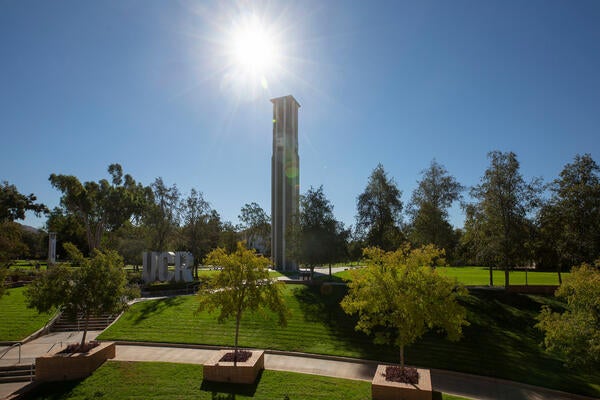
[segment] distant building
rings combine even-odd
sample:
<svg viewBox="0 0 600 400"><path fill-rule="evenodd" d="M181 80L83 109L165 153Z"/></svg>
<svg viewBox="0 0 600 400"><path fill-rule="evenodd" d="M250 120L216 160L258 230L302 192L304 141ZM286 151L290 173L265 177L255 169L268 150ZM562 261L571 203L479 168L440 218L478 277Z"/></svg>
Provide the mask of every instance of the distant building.
<svg viewBox="0 0 600 400"><path fill-rule="evenodd" d="M298 144L298 110L300 106L293 96L290 95L272 99L273 107L273 144L272 167L272 206L271 210L272 226L271 255L274 267L279 270L297 270L297 264L286 256L286 232L294 216L298 216L299 208L299 167Z"/></svg>

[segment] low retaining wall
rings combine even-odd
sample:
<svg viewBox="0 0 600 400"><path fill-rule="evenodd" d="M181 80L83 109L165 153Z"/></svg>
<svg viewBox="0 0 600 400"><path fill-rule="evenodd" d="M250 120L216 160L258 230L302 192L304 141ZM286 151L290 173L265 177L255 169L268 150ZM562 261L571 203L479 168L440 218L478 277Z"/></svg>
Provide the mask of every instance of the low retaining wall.
<svg viewBox="0 0 600 400"><path fill-rule="evenodd" d="M426 369L417 369L419 376L419 383L415 385L396 382L391 381L387 381L384 375L387 365L380 364L372 381L372 400L432 400L432 389L430 371Z"/></svg>
<svg viewBox="0 0 600 400"><path fill-rule="evenodd" d="M86 353L59 354L60 350L54 353L36 358L35 362L36 368L36 373L35 377L36 381L62 381L80 379L88 376L108 359L114 358L116 354L116 347L114 342L105 342Z"/></svg>
<svg viewBox="0 0 600 400"><path fill-rule="evenodd" d="M254 383L259 373L264 367L264 351L260 350L253 350L252 355L246 362L238 362L235 367L233 362L226 362L218 361L227 353L233 352L230 350L221 350L207 361L204 365L203 369L204 379L216 382L224 382L248 384Z"/></svg>

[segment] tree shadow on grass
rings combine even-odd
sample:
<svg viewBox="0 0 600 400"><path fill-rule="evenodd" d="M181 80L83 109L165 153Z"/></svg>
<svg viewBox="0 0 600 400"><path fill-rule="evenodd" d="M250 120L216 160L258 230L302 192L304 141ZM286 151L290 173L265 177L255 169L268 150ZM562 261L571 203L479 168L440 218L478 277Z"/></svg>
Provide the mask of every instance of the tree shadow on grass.
<svg viewBox="0 0 600 400"><path fill-rule="evenodd" d="M176 307L184 302L184 298L181 296L176 296L157 300L153 300L142 302L135 306L141 310L137 310L135 319L133 320L133 324L137 325L149 318L151 316L155 316L167 310L172 307Z"/></svg>
<svg viewBox="0 0 600 400"><path fill-rule="evenodd" d="M389 354L390 347L372 344L372 339L363 333L355 330L357 318L346 314L341 308L340 303L348 291L345 286L331 285L311 285L297 288L294 292L304 318L308 322L319 323L328 328L331 337L335 338L336 345L342 346L340 350L345 351L359 358L374 359L385 361L397 361L396 358L391 358Z"/></svg>
<svg viewBox="0 0 600 400"><path fill-rule="evenodd" d="M235 400L237 396L253 397L256 392L259 383L262 377L263 371L261 370L253 384L240 384L208 381L204 378L199 390L206 392L211 392L212 398L214 400Z"/></svg>

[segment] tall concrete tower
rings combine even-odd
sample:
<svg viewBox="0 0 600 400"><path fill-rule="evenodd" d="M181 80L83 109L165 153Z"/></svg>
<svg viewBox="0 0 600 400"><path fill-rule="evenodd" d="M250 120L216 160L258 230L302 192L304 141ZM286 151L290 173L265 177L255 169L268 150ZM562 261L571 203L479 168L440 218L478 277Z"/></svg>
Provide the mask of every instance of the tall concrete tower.
<svg viewBox="0 0 600 400"><path fill-rule="evenodd" d="M294 216L298 216L299 208L299 167L298 144L298 110L300 106L293 96L290 95L272 99L273 107L273 144L272 167L272 207L271 211L272 227L271 253L274 267L280 270L297 270L297 264L286 256L286 232Z"/></svg>

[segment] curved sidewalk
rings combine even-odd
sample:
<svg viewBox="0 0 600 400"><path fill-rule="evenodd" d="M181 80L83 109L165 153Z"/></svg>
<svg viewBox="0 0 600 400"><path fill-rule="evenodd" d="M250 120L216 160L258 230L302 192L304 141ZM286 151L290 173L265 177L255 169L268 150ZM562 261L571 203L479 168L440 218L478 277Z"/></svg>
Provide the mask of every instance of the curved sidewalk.
<svg viewBox="0 0 600 400"><path fill-rule="evenodd" d="M587 400L591 398L509 381L447 371L432 369L431 373L433 389L440 392L457 395L468 398L487 400ZM269 369L327 376L349 379L371 381L378 362L338 357L267 350L265 354L265 368ZM178 363L204 364L218 347L178 344L117 342L116 361L156 361ZM68 343L81 340L80 333L54 333L37 338L22 345L21 363L31 363L36 357L44 354L54 347L62 347ZM0 399L28 384L29 383L18 383L16 384L0 384ZM9 365L17 364L17 353L13 350L0 364ZM88 333L88 340L94 339L101 331L92 331Z"/></svg>
<svg viewBox="0 0 600 400"><path fill-rule="evenodd" d="M588 400L592 398L504 380L440 370L432 369L431 374L433 390L441 392L456 395L468 398L486 400ZM307 354L274 351L266 350L265 355L265 368L267 369L335 377L349 379L371 381L378 363L371 361L350 359L338 357L318 356ZM115 360L124 361L156 361L180 363L204 364L216 349L207 347L179 345L168 346L158 343L152 343L126 344L117 342L117 352Z"/></svg>

